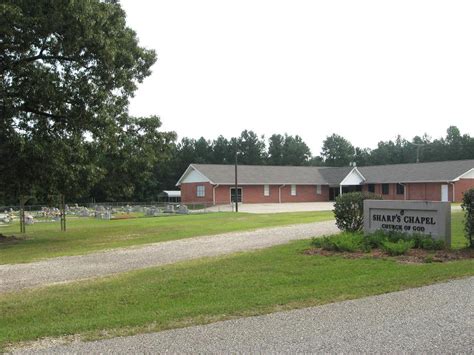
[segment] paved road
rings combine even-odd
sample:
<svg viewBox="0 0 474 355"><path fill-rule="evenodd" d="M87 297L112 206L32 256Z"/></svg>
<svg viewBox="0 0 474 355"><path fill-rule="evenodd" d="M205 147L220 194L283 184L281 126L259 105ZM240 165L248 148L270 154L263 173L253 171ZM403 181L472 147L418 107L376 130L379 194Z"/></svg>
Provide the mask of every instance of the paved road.
<svg viewBox="0 0 474 355"><path fill-rule="evenodd" d="M85 343L77 342L69 345L30 350L34 352L55 353L235 353L283 352L294 353L298 352L365 353L398 353L402 352L433 353L474 353L474 333L473 319L474 299L474 278L459 280L388 294L304 309L221 322L200 326Z"/></svg>
<svg viewBox="0 0 474 355"><path fill-rule="evenodd" d="M252 231L221 234L212 236L205 236L151 244L141 247L117 249L79 256L72 256L56 258L33 263L0 265L0 292L14 291L25 288L107 275L143 268L174 263L181 261L269 247L274 245L283 244L293 240L301 239L338 232L334 221L312 223L261 229Z"/></svg>

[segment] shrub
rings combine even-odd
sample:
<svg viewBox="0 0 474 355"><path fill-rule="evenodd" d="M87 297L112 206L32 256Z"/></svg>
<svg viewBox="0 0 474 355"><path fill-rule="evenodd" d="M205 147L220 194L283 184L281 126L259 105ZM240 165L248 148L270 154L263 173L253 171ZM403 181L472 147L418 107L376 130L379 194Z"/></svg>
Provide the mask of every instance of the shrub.
<svg viewBox="0 0 474 355"><path fill-rule="evenodd" d="M474 189L471 189L463 193L463 201L461 205L462 208L465 212L464 227L465 235L468 241L469 247L474 248Z"/></svg>
<svg viewBox="0 0 474 355"><path fill-rule="evenodd" d="M419 248L427 250L440 250L445 248L445 244L443 240L436 240L432 238L428 237L429 238L422 239L420 248L419 246L418 248Z"/></svg>
<svg viewBox="0 0 474 355"><path fill-rule="evenodd" d="M387 233L386 233L382 231L376 231L376 232L364 236L364 243L366 246L366 248L370 250L370 249L381 248L383 242L388 240L388 238Z"/></svg>
<svg viewBox="0 0 474 355"><path fill-rule="evenodd" d="M445 243L441 240L437 240L433 239L430 235L420 234L407 234L395 231L391 231L387 232L380 230L376 232L365 236L364 237L364 242L368 248L383 248L383 243L386 242L396 243L400 241L413 242L413 248L416 248L428 250L440 250L445 248Z"/></svg>
<svg viewBox="0 0 474 355"><path fill-rule="evenodd" d="M412 239L407 241L403 240L399 240L396 242L386 241L382 242L382 249L390 255L393 256L401 255L405 254L408 250L414 247L415 243Z"/></svg>
<svg viewBox="0 0 474 355"><path fill-rule="evenodd" d="M427 256L424 260L425 263L432 263L434 260L433 256Z"/></svg>
<svg viewBox="0 0 474 355"><path fill-rule="evenodd" d="M327 236L319 238L314 238L312 241L312 245L329 251L348 252L352 252L366 250L364 243L364 238L361 234L344 233L332 236Z"/></svg>
<svg viewBox="0 0 474 355"><path fill-rule="evenodd" d="M313 238L311 244L312 245L317 248L321 248L325 250L334 250L332 246L332 242L330 240L331 237L327 236L323 236L321 237Z"/></svg>
<svg viewBox="0 0 474 355"><path fill-rule="evenodd" d="M345 193L338 196L335 203L334 212L336 223L339 229L348 232L358 232L362 230L363 224L363 202L367 199L382 199L380 195L362 192L354 192L350 193Z"/></svg>
<svg viewBox="0 0 474 355"><path fill-rule="evenodd" d="M315 247L330 251L345 252L351 252L360 251L369 252L373 249L381 249L393 256L405 254L410 248L418 248L428 250L439 250L445 247L444 241L433 239L430 235L416 234L406 234L394 231L388 232L380 230L374 233L366 235L358 233L349 233L347 232L331 236L326 236L319 238L313 238L311 244Z"/></svg>

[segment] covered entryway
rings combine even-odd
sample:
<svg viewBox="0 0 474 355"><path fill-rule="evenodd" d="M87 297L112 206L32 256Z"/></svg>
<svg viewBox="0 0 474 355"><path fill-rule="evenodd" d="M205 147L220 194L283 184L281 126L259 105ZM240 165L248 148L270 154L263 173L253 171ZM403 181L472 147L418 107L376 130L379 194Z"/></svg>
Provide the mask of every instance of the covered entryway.
<svg viewBox="0 0 474 355"><path fill-rule="evenodd" d="M358 192L362 191L362 185L365 181L365 179L362 175L355 166L348 175L341 181L340 185L336 187L337 186L330 187L329 194L329 200L334 201L337 196L342 193Z"/></svg>
<svg viewBox="0 0 474 355"><path fill-rule="evenodd" d="M361 192L362 190L362 185L345 185L347 186L331 187L330 186L329 193L329 200L331 201L335 201L336 197L339 196L342 191L343 195L344 193L355 192Z"/></svg>

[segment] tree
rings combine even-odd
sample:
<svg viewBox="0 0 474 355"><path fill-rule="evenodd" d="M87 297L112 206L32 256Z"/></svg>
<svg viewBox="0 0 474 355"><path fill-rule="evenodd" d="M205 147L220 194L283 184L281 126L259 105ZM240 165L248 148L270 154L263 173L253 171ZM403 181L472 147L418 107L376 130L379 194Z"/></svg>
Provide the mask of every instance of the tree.
<svg viewBox="0 0 474 355"><path fill-rule="evenodd" d="M369 148L362 148L356 147L355 149L354 162L355 162L357 166L363 166L370 165L370 160L371 152Z"/></svg>
<svg viewBox="0 0 474 355"><path fill-rule="evenodd" d="M194 163L208 163L211 161L212 157L212 147L210 141L206 140L203 136L196 141L194 143L194 152L195 158Z"/></svg>
<svg viewBox="0 0 474 355"><path fill-rule="evenodd" d="M239 157L239 164L243 164L254 165L263 164L266 158L265 143L263 140L264 136L260 137L253 131L244 130L241 134L239 138L233 141L237 146Z"/></svg>
<svg viewBox="0 0 474 355"><path fill-rule="evenodd" d="M128 117L125 129L110 137L105 140L95 143L97 156L96 166L100 167L104 172L103 176L93 188L92 193L95 198L101 201L123 201L136 200L141 201L157 199L158 192L165 187L161 170L166 168L166 164L170 159L173 152L172 144L176 138L175 132L160 132L161 122L160 118L156 116L149 117Z"/></svg>
<svg viewBox="0 0 474 355"><path fill-rule="evenodd" d="M48 193L64 192L72 183L84 183L96 179L94 169L89 169L89 147L84 141L99 141L118 132L129 123L126 113L129 99L135 90L137 84L150 74L150 67L156 60L154 51L140 47L134 31L126 26L125 14L116 0L66 1L36 0L17 0L0 4L0 132L1 159L8 155L9 167L0 166L2 177L1 188L7 188L11 195L29 193L40 187ZM40 157L40 163L35 162Z"/></svg>
<svg viewBox="0 0 474 355"><path fill-rule="evenodd" d="M218 138L213 141L212 146L212 163L217 164L229 164L233 162L234 158L233 149L229 141L224 137L221 134Z"/></svg>
<svg viewBox="0 0 474 355"><path fill-rule="evenodd" d="M371 151L370 155L368 160L369 164L377 165L386 164L413 163L417 162L417 157L419 157L420 161L423 161L423 154L426 147L429 142L426 135L422 138L418 136L414 137L411 142L398 135L394 141L379 142L377 148Z"/></svg>
<svg viewBox="0 0 474 355"><path fill-rule="evenodd" d="M299 135L293 136L286 134L283 136L279 134L273 134L269 139L268 156L267 163L273 165L308 165L311 157L311 153L309 148Z"/></svg>
<svg viewBox="0 0 474 355"><path fill-rule="evenodd" d="M355 152L352 144L347 140L341 136L334 134L324 139L321 155L324 159L325 165L330 166L347 166L353 161Z"/></svg>
<svg viewBox="0 0 474 355"><path fill-rule="evenodd" d="M311 152L309 148L299 135L293 136L285 134L283 149L283 153L282 162L283 165L293 165L298 166L303 165L307 165L311 156Z"/></svg>
<svg viewBox="0 0 474 355"><path fill-rule="evenodd" d="M285 137L279 134L274 134L269 138L268 157L268 164L273 165L282 165L283 163L283 154L284 149Z"/></svg>
<svg viewBox="0 0 474 355"><path fill-rule="evenodd" d="M308 162L310 166L324 166L324 159L320 156L313 156Z"/></svg>

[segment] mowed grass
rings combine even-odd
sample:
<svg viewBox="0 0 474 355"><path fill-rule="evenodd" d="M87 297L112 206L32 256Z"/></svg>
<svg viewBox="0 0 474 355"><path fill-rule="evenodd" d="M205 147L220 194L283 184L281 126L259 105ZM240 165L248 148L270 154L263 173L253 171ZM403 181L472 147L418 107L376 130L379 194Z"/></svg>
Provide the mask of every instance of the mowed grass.
<svg viewBox="0 0 474 355"><path fill-rule="evenodd" d="M464 248L468 246L467 238L464 235L464 212L456 211L451 214L451 232L452 230L451 247L453 249L459 249Z"/></svg>
<svg viewBox="0 0 474 355"><path fill-rule="evenodd" d="M245 230L302 223L308 223L333 219L332 211L313 212L280 213L274 214L221 213L169 216L164 217L109 220L100 220L89 218L69 218L67 222L67 232L61 232L59 223L40 223L25 227L28 232L24 235L19 234L19 224L0 228L0 233L7 235L14 235L22 239L14 243L0 243L0 264L21 263L47 258L69 255L78 255L106 249L139 245L198 236Z"/></svg>
<svg viewBox="0 0 474 355"><path fill-rule="evenodd" d="M203 259L136 271L99 279L9 293L0 294L0 350L18 342L33 340L45 337L57 337L79 334L85 339L91 339L161 330L197 324L202 324L237 317L263 314L281 310L305 307L401 290L456 278L474 275L474 260L464 260L444 263L402 264L391 258L383 259L348 259L338 256L327 257L306 255L302 253L311 243L303 240L254 252L240 253L223 257ZM456 249L466 245L462 230L462 213L455 212L452 219L453 245Z"/></svg>
<svg viewBox="0 0 474 355"><path fill-rule="evenodd" d="M167 266L141 270L93 281L86 281L0 295L0 347L21 341L75 334L82 334L84 339L131 334L205 323L236 317L254 315L339 301L400 290L455 278L474 275L474 260L467 260L444 263L414 264L401 264L392 259L351 259L305 255L301 252L310 245L307 240L254 252L236 254L224 257L204 259Z"/></svg>

